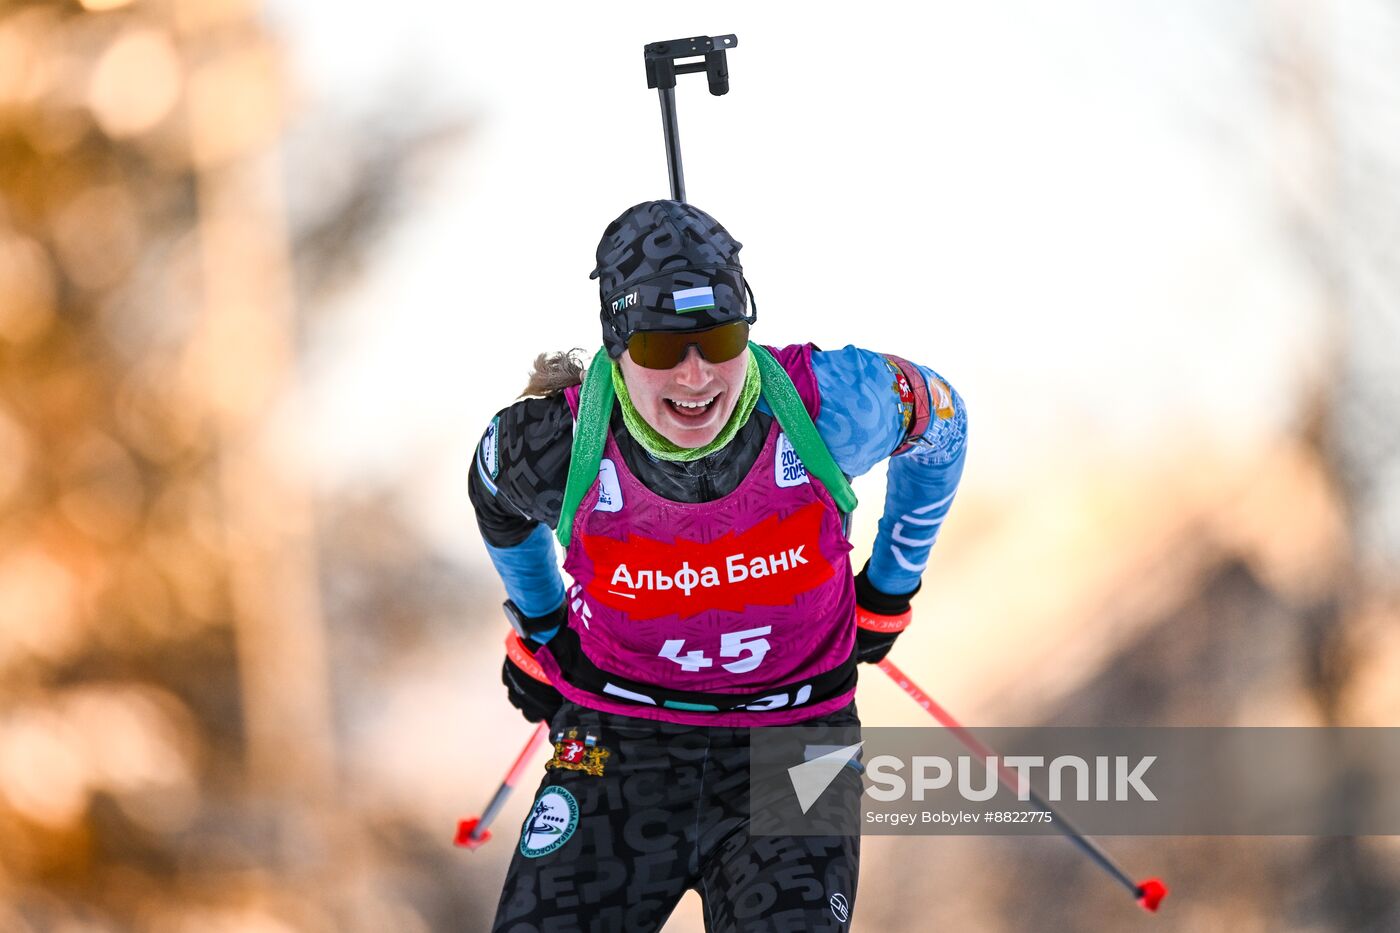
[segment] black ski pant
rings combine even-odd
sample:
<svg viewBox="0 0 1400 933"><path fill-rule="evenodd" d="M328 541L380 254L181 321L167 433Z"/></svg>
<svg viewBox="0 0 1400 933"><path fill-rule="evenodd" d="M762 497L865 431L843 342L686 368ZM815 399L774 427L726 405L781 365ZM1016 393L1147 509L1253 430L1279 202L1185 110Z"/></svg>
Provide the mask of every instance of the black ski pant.
<svg viewBox="0 0 1400 933"><path fill-rule="evenodd" d="M687 889L700 893L708 933L801 933L849 930L858 877L859 836L749 836L749 742L761 742L764 729L680 725L605 713L566 702L551 722L550 739L573 732L575 740L594 739L593 749L606 749L601 776L559 767L546 769L521 829L492 928L499 933L629 933L659 930ZM809 723L859 727L855 703ZM576 746L571 757L584 761Z"/></svg>

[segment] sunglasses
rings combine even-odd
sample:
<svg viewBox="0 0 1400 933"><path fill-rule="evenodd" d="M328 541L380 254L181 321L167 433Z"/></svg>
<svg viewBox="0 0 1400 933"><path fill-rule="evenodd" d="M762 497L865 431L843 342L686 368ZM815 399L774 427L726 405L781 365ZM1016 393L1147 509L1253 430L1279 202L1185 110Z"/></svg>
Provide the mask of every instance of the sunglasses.
<svg viewBox="0 0 1400 933"><path fill-rule="evenodd" d="M684 360L691 345L697 346L702 356L711 363L724 363L737 357L748 345L749 325L747 321L739 320L701 331L639 331L630 336L627 345L628 353L636 364L646 369L665 370L677 366Z"/></svg>

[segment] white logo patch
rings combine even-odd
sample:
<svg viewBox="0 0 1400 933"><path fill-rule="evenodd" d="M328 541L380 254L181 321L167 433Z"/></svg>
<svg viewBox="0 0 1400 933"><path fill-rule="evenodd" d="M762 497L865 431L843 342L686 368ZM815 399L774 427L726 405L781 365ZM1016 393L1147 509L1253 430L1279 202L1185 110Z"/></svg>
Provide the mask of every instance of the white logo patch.
<svg viewBox="0 0 1400 933"><path fill-rule="evenodd" d="M839 922L845 923L849 916L849 907L846 899L841 893L833 893L829 900L830 907L833 914Z"/></svg>
<svg viewBox="0 0 1400 933"><path fill-rule="evenodd" d="M484 483L494 496L497 492L497 488L494 482L499 472L499 425L500 419L498 415L493 420L485 433L479 446L478 465L478 471Z"/></svg>
<svg viewBox="0 0 1400 933"><path fill-rule="evenodd" d="M785 433L779 433L775 458L775 481L778 488L786 488L810 482L806 468Z"/></svg>
<svg viewBox="0 0 1400 933"><path fill-rule="evenodd" d="M614 512L620 511L623 505L621 490L614 462L609 458L604 458L601 462L599 468L599 494L593 511Z"/></svg>
<svg viewBox="0 0 1400 933"><path fill-rule="evenodd" d="M523 825L519 849L525 857L537 858L555 851L570 839L578 824L579 810L576 800L567 789L556 785L546 787L537 799Z"/></svg>

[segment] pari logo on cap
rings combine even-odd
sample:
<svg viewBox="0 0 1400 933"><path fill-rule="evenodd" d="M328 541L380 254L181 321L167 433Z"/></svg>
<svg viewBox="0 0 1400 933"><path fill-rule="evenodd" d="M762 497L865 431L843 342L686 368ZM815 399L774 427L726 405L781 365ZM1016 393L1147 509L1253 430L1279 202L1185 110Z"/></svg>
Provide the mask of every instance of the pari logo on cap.
<svg viewBox="0 0 1400 933"><path fill-rule="evenodd" d="M713 287L705 286L675 291L672 295L674 306L676 313L684 313L703 310L712 310L716 308Z"/></svg>
<svg viewBox="0 0 1400 933"><path fill-rule="evenodd" d="M614 313L619 312L636 305L639 299L639 292L634 291L611 302L611 309Z"/></svg>

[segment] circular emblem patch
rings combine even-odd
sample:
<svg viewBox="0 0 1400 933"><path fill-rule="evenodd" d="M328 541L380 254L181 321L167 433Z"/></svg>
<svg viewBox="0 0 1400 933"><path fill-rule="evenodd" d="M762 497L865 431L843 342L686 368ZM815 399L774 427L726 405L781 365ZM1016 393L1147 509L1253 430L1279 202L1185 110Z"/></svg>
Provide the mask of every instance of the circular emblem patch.
<svg viewBox="0 0 1400 933"><path fill-rule="evenodd" d="M565 844L573 834L578 824L579 810L576 800L567 789L557 786L547 786L538 796L523 824L519 849L524 856L531 858L547 855Z"/></svg>

